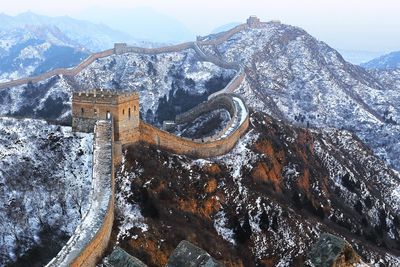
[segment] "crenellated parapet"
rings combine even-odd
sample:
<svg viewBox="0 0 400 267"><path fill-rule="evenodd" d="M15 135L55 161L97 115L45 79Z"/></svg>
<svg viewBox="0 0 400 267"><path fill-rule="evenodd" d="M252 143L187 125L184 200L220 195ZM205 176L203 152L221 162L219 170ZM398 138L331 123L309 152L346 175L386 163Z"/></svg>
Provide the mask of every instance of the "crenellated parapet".
<svg viewBox="0 0 400 267"><path fill-rule="evenodd" d="M251 16L247 19L246 24L249 26L247 27L253 28L257 28L259 26L261 22L259 18L253 15Z"/></svg>
<svg viewBox="0 0 400 267"><path fill-rule="evenodd" d="M92 132L96 121L101 119L106 120L111 120L112 117L114 122L115 141L122 141L132 134L139 125L139 94L136 92L123 92L99 90L93 90L86 92L79 92L73 93L72 100L72 127L74 131L87 132Z"/></svg>
<svg viewBox="0 0 400 267"><path fill-rule="evenodd" d="M93 89L95 90L83 92L73 92L73 99L76 103L80 102L84 102L103 103L111 105L115 105L123 103L132 99L139 99L139 92L118 92L114 90Z"/></svg>

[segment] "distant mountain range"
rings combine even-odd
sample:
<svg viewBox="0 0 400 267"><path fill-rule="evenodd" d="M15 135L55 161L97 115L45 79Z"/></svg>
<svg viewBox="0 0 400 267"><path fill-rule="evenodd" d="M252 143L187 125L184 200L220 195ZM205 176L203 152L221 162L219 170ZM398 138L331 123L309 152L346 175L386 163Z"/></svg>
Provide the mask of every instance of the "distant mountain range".
<svg viewBox="0 0 400 267"><path fill-rule="evenodd" d="M364 67L364 68L371 69L384 69L388 70L392 69L396 69L400 68L400 51L395 51L384 55L367 62L363 64L360 65Z"/></svg>
<svg viewBox="0 0 400 267"><path fill-rule="evenodd" d="M354 64L360 65L378 57L385 53L382 52L357 50L342 49L338 49L338 50L345 60Z"/></svg>
<svg viewBox="0 0 400 267"><path fill-rule="evenodd" d="M89 9L81 13L80 17L98 23L106 24L113 28L126 32L137 39L154 42L165 43L177 43L192 40L197 36L187 28L183 23L172 17L167 16L150 8L142 7L141 8L131 9L116 9L94 8Z"/></svg>
<svg viewBox="0 0 400 267"><path fill-rule="evenodd" d="M23 77L40 74L53 69L62 67L67 68L76 65L85 58L92 52L100 51L112 48L115 42L126 42L143 46L154 46L148 42L142 42L135 39L130 35L122 32L114 30L105 25L92 23L87 21L75 19L66 16L62 17L51 17L39 15L31 12L27 12L14 16L0 14L0 82L16 79Z"/></svg>
<svg viewBox="0 0 400 267"><path fill-rule="evenodd" d="M39 74L56 68L63 67L67 68L76 65L90 54L88 50L78 43L72 40L67 36L58 28L54 26L34 26L30 25L22 28L0 29L0 80L1 82Z"/></svg>
<svg viewBox="0 0 400 267"><path fill-rule="evenodd" d="M134 42L134 38L128 34L114 30L105 25L92 23L87 21L74 19L68 16L58 17L51 17L40 15L30 12L26 12L15 16L11 16L3 14L0 14L0 31L7 31L18 28L19 29L24 28L28 30L32 27L38 27L45 28L49 27L58 29L76 45L83 47L91 51L98 51L111 48L115 42ZM71 42L66 44L71 45Z"/></svg>

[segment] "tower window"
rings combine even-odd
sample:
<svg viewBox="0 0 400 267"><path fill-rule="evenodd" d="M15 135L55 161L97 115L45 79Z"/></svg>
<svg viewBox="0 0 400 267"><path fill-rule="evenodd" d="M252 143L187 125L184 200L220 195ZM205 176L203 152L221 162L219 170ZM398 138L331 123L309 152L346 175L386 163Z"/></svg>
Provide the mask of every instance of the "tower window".
<svg viewBox="0 0 400 267"><path fill-rule="evenodd" d="M129 107L128 112L128 116L130 119L131 115L131 109Z"/></svg>
<svg viewBox="0 0 400 267"><path fill-rule="evenodd" d="M122 114L124 115L124 110L123 108Z"/></svg>
<svg viewBox="0 0 400 267"><path fill-rule="evenodd" d="M106 115L106 119L109 120L111 119L111 116L110 111L107 111Z"/></svg>
<svg viewBox="0 0 400 267"><path fill-rule="evenodd" d="M94 115L97 116L97 109L94 109Z"/></svg>
<svg viewBox="0 0 400 267"><path fill-rule="evenodd" d="M82 108L81 108L81 115L85 114L84 113L84 109Z"/></svg>
<svg viewBox="0 0 400 267"><path fill-rule="evenodd" d="M134 106L134 110L136 113L136 106Z"/></svg>

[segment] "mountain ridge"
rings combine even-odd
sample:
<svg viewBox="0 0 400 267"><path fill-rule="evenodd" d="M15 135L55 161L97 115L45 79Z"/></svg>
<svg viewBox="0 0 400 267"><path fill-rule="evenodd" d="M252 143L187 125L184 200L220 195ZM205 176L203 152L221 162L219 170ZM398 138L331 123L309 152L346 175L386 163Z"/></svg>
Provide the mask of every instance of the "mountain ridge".
<svg viewBox="0 0 400 267"><path fill-rule="evenodd" d="M381 56L377 58L371 60L360 65L363 67L367 69L375 69L386 70L399 69L400 67L400 51L395 51Z"/></svg>
<svg viewBox="0 0 400 267"><path fill-rule="evenodd" d="M27 26L54 26L58 28L67 36L72 40L80 44L80 46L84 47L92 51L104 50L112 46L113 43L121 41L136 42L133 37L125 33L113 29L103 24L97 24L84 20L76 19L68 16L54 17L41 15L31 12L26 12L15 16L11 16L4 14L0 15L0 29L5 30L9 30L15 28L24 28Z"/></svg>

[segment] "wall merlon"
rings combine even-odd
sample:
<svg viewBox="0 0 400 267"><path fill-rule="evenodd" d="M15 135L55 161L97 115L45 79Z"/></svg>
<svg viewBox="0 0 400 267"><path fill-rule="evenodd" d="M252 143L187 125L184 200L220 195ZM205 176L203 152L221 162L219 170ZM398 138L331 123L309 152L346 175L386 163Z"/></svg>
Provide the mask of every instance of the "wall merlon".
<svg viewBox="0 0 400 267"><path fill-rule="evenodd" d="M105 103L109 103L115 105L119 103L121 103L134 99L138 100L139 98L139 93L137 92L120 92L108 90L91 90L93 91L83 92L74 92L73 95L73 100L76 102L88 102L101 103L101 102Z"/></svg>

